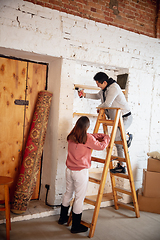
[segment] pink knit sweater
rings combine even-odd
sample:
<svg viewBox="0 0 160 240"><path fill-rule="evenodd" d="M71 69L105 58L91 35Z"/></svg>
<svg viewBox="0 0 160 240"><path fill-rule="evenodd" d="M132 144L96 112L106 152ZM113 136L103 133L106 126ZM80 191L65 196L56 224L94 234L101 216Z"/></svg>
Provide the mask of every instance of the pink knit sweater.
<svg viewBox="0 0 160 240"><path fill-rule="evenodd" d="M101 150L105 149L108 145L110 140L109 136L104 134L91 134L87 133L87 140L85 144L81 144L79 143L77 144L69 140L68 143L68 154L66 162L66 166L71 170L73 170L78 171L86 168L90 168L91 164L91 149L97 150ZM100 138L101 137L104 139L101 142L96 139Z"/></svg>

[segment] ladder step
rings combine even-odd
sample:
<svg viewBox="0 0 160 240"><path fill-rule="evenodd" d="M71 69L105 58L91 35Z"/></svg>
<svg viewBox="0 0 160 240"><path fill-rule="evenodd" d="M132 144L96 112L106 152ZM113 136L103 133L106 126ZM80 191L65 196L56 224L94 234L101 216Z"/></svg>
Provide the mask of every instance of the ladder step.
<svg viewBox="0 0 160 240"><path fill-rule="evenodd" d="M96 205L96 201L94 200L88 199L87 196L84 200L85 203L95 206Z"/></svg>
<svg viewBox="0 0 160 240"><path fill-rule="evenodd" d="M115 141L114 143L116 144L123 145L123 141Z"/></svg>
<svg viewBox="0 0 160 240"><path fill-rule="evenodd" d="M125 208L132 211L135 211L134 206L132 205L127 204L117 201L118 206Z"/></svg>
<svg viewBox="0 0 160 240"><path fill-rule="evenodd" d="M84 202L88 204L93 205L95 206L97 198L97 195L93 195L89 196L86 196L86 199L85 197ZM100 202L106 202L107 201L114 200L113 195L113 193L111 192L109 193L104 193L102 197L102 201ZM117 196L118 199L122 199L122 197L118 195Z"/></svg>
<svg viewBox="0 0 160 240"><path fill-rule="evenodd" d="M94 157L91 157L91 161L93 161L101 163L105 163L105 160L103 159L98 158Z"/></svg>
<svg viewBox="0 0 160 240"><path fill-rule="evenodd" d="M132 195L132 191L131 193L130 191L119 187L115 187L114 190L115 190L122 193L129 195Z"/></svg>
<svg viewBox="0 0 160 240"><path fill-rule="evenodd" d="M81 219L81 224L89 228L91 227L91 223L86 222L82 220Z"/></svg>
<svg viewBox="0 0 160 240"><path fill-rule="evenodd" d="M100 184L101 180L91 177L89 177L89 181L97 184Z"/></svg>
<svg viewBox="0 0 160 240"><path fill-rule="evenodd" d="M107 120L102 119L98 119L98 122L104 124L104 125L113 126L114 124L114 120L109 120L105 119Z"/></svg>
<svg viewBox="0 0 160 240"><path fill-rule="evenodd" d="M81 220L81 224L89 228L91 228L91 223ZM67 224L67 226L70 226L72 223L72 215L70 214L69 218L70 218Z"/></svg>
<svg viewBox="0 0 160 240"><path fill-rule="evenodd" d="M129 179L129 176L125 174L121 173L112 173L110 172L111 175L123 178L128 179Z"/></svg>
<svg viewBox="0 0 160 240"><path fill-rule="evenodd" d="M121 157L115 156L112 155L111 158L112 162L113 160L117 161L126 162L126 159Z"/></svg>

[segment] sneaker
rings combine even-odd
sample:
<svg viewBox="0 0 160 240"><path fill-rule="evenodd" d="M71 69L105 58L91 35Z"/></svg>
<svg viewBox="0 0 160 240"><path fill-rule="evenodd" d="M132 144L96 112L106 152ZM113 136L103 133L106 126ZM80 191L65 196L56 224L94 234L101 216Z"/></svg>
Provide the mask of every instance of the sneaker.
<svg viewBox="0 0 160 240"><path fill-rule="evenodd" d="M128 149L131 145L132 139L133 139L133 135L128 132L127 134L129 137L128 141L127 139L127 143Z"/></svg>
<svg viewBox="0 0 160 240"><path fill-rule="evenodd" d="M121 166L119 162L117 165L118 166L113 169L110 169L110 172L113 173L126 173L126 167L125 166Z"/></svg>

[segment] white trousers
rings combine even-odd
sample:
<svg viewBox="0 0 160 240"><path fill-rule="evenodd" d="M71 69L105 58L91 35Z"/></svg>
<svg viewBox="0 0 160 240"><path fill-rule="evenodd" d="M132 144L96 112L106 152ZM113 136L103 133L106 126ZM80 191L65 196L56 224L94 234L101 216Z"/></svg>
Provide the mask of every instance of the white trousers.
<svg viewBox="0 0 160 240"><path fill-rule="evenodd" d="M87 191L88 181L88 177L89 177L88 173L88 169L84 169L79 171L74 171L67 168L66 169L66 191L63 198L62 205L66 207L69 206L70 202L72 199L74 194L75 199L73 205L73 211L75 214L79 214L82 213L83 209L83 202Z"/></svg>

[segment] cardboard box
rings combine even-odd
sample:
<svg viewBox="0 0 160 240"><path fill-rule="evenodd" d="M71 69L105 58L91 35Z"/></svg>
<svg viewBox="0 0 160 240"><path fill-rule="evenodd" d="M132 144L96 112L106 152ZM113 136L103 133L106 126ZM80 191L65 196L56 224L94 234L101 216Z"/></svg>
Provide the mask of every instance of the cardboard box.
<svg viewBox="0 0 160 240"><path fill-rule="evenodd" d="M159 213L160 215L160 198L154 198L146 197L142 195L142 191L140 190L142 190L141 188L138 192L138 198L139 210L142 211L150 212L155 213Z"/></svg>
<svg viewBox="0 0 160 240"><path fill-rule="evenodd" d="M148 171L145 169L143 169L143 179L142 190L143 196L148 197L160 198L160 173L156 172L152 172Z"/></svg>
<svg viewBox="0 0 160 240"><path fill-rule="evenodd" d="M159 172L160 174L160 160L152 158L148 158L147 171L155 172Z"/></svg>

